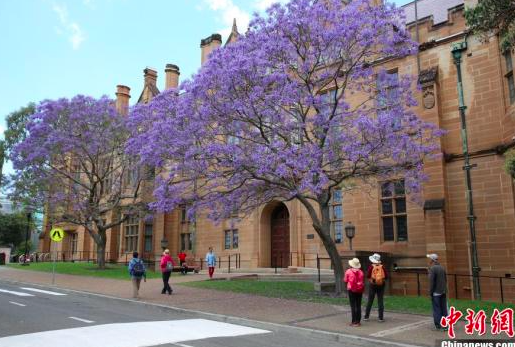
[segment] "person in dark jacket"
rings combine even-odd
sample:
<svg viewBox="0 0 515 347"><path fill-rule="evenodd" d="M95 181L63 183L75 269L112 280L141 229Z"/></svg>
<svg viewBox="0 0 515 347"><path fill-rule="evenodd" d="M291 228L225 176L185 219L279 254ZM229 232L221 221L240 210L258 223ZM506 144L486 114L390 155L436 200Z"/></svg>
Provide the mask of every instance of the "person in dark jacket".
<svg viewBox="0 0 515 347"><path fill-rule="evenodd" d="M445 330L440 323L442 317L448 316L446 295L447 287L446 271L443 266L439 263L437 254L427 254L430 263L429 270L429 292L432 302L433 315L435 328L437 330Z"/></svg>
<svg viewBox="0 0 515 347"><path fill-rule="evenodd" d="M388 274L385 268L382 263L380 254L376 253L369 257L371 264L369 266L367 272L367 278L369 282L369 288L368 297L364 320L368 322L375 295L377 295L378 305L378 318L379 322L384 322L384 302L383 302L386 280L388 278Z"/></svg>

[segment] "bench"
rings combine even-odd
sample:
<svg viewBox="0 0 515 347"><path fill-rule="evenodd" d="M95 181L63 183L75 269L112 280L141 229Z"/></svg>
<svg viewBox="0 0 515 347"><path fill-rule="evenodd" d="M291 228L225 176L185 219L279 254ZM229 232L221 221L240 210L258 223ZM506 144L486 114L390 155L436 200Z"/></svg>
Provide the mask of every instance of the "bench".
<svg viewBox="0 0 515 347"><path fill-rule="evenodd" d="M187 264L187 272L190 272L199 273L200 269L200 267L199 266L195 266ZM181 272L182 268L181 266L174 266L172 272Z"/></svg>

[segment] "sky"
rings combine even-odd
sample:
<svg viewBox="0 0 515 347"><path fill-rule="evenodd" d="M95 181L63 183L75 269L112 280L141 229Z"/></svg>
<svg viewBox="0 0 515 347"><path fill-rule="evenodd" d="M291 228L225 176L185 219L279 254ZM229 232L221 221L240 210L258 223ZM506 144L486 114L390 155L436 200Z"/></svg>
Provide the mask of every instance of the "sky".
<svg viewBox="0 0 515 347"><path fill-rule="evenodd" d="M0 0L0 93L0 138L5 128L5 116L31 102L83 94L98 97L108 95L113 98L118 83L131 87L131 105L136 102L143 87L143 69L148 66L158 70L158 87L161 91L164 86L164 69L167 62L179 65L181 72L181 80L190 76L200 67L200 40L214 33L220 33L225 43L235 17L237 21L239 32L244 33L254 12L262 13L275 0L52 0ZM403 5L411 0L395 0L396 5ZM9 172L11 168L8 164L5 171Z"/></svg>

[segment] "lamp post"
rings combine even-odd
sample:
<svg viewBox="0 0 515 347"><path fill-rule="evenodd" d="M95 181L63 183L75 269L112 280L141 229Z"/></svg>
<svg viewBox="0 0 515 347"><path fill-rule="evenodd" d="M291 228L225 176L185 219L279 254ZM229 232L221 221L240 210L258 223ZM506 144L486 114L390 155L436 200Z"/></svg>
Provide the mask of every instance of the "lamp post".
<svg viewBox="0 0 515 347"><path fill-rule="evenodd" d="M352 251L352 240L355 236L355 227L350 221L346 223L345 230L346 235L349 240L350 251L351 249Z"/></svg>
<svg viewBox="0 0 515 347"><path fill-rule="evenodd" d="M28 245L30 230L31 215L31 211L29 210L28 209L26 213L27 219L26 235L25 242L25 249L24 260L23 264L25 265L29 265L29 263L27 261L28 256L29 252Z"/></svg>
<svg viewBox="0 0 515 347"><path fill-rule="evenodd" d="M168 241L164 236L163 239L161 241L161 247L163 251L167 248L168 248Z"/></svg>

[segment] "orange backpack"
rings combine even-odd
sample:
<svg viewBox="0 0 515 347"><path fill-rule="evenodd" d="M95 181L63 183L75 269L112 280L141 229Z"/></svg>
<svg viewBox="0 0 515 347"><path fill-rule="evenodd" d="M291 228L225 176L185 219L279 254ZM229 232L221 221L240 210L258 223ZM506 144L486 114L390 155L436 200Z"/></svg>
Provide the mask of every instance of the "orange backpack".
<svg viewBox="0 0 515 347"><path fill-rule="evenodd" d="M383 285L385 281L385 273L382 264L373 264L373 267L371 276L370 281L372 284L379 285Z"/></svg>

